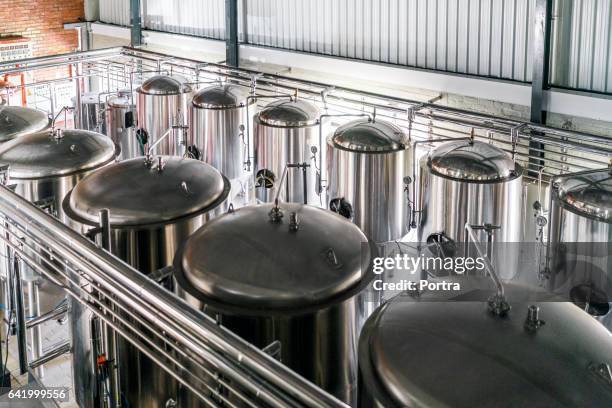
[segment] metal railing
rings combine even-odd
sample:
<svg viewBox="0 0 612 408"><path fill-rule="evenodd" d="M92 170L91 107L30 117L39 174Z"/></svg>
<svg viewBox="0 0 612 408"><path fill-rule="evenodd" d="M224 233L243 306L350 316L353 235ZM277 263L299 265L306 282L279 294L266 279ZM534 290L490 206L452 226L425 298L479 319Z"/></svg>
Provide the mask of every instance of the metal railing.
<svg viewBox="0 0 612 408"><path fill-rule="evenodd" d="M13 257L62 288L72 297L90 310L104 322L201 399L205 406L296 407L346 407L343 403L298 375L268 355L217 324L213 319L194 309L176 296L53 217L5 187L0 185L0 240L10 247ZM45 361L28 362L30 367L41 364ZM65 346L55 353L65 352Z"/></svg>

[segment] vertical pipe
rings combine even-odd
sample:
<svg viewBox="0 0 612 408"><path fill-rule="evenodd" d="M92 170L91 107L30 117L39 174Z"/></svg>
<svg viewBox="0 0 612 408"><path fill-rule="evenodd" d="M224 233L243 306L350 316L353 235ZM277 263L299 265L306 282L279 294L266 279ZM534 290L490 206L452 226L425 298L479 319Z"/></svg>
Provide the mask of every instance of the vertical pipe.
<svg viewBox="0 0 612 408"><path fill-rule="evenodd" d="M29 308L28 313L30 317L35 317L40 316L39 285L35 280L28 280L27 284L28 298L28 302ZM42 349L41 326L37 325L30 328L29 334L31 347L31 361L38 360L43 354ZM36 370L39 379L44 376L44 370L43 366L39 366Z"/></svg>
<svg viewBox="0 0 612 408"><path fill-rule="evenodd" d="M237 67L239 66L238 23L238 7L237 0L225 0L226 33L226 63L231 66Z"/></svg>
<svg viewBox="0 0 612 408"><path fill-rule="evenodd" d="M15 309L17 329L17 336L20 374L25 374L28 369L27 344L26 335L26 323L24 306L23 301L23 292L20 267L20 261L18 257L14 255L12 264L13 286L14 291L13 295L15 302Z"/></svg>
<svg viewBox="0 0 612 408"><path fill-rule="evenodd" d="M75 64L74 69L76 78L74 79L75 83L75 94L74 121L74 125L75 129L83 129L82 116L82 109L81 98L82 94L81 85L81 80L79 77L79 70L78 68L79 64ZM64 126L67 128L67 124L65 122ZM72 69L71 71L71 77L72 75Z"/></svg>
<svg viewBox="0 0 612 408"><path fill-rule="evenodd" d="M107 358L108 365L109 387L109 396L112 400L112 406L120 406L121 400L120 382L119 373L116 368L118 353L118 341L117 334L107 324L102 324L101 338ZM99 213L99 226L101 233L101 245L106 251L111 252L111 233L109 211L108 209L102 209Z"/></svg>

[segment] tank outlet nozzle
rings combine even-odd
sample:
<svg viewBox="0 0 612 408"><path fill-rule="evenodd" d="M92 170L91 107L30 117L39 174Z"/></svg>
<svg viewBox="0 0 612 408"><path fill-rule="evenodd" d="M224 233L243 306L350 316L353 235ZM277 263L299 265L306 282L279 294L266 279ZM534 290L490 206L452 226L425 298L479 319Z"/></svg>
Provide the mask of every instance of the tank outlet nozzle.
<svg viewBox="0 0 612 408"><path fill-rule="evenodd" d="M161 156L159 156L157 162L157 166L156 168L158 172L162 172L164 169L166 164Z"/></svg>
<svg viewBox="0 0 612 408"><path fill-rule="evenodd" d="M279 223L281 222L284 215L278 205L278 200L276 200L274 205L268 214L269 218L272 223Z"/></svg>
<svg viewBox="0 0 612 408"><path fill-rule="evenodd" d="M529 305L527 312L527 317L524 326L526 331L531 332L536 332L539 328L545 324L545 322L539 319L539 314L540 308L534 305Z"/></svg>
<svg viewBox="0 0 612 408"><path fill-rule="evenodd" d="M296 212L292 212L290 215L290 218L289 231L294 232L298 231L299 227L299 220L298 216Z"/></svg>

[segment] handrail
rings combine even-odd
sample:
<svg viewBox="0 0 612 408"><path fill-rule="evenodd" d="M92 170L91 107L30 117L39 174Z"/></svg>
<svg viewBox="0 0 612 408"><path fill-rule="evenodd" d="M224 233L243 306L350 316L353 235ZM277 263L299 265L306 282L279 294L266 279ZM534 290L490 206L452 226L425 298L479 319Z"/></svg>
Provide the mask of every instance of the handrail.
<svg viewBox="0 0 612 408"><path fill-rule="evenodd" d="M189 355L211 358L215 368L233 384L249 391L251 396L272 406L342 407L346 405L236 335L220 326L209 317L194 309L178 297L53 217L44 212L6 187L0 185L0 214L8 224L19 230L19 234L29 237L18 245L3 238L19 255L21 259L57 283L62 284L53 274L62 273L62 268L46 268L35 263L29 254L33 248L27 251L20 249L20 245L36 243L46 248L45 252L53 254L54 262L61 261L88 280L98 290L114 294L106 297L107 301L114 302L119 309L141 316L149 325L148 329L167 334ZM115 314L105 320L111 327L154 359L160 350L128 335L119 314ZM176 373L172 365L165 365L159 360L160 365L191 389L192 385L182 372ZM68 284L63 284L64 289L78 301L82 301L85 296ZM91 303L85 302L86 306L99 314L100 310ZM112 312L112 308L103 310L102 314ZM64 278L70 279L70 275L66 272Z"/></svg>

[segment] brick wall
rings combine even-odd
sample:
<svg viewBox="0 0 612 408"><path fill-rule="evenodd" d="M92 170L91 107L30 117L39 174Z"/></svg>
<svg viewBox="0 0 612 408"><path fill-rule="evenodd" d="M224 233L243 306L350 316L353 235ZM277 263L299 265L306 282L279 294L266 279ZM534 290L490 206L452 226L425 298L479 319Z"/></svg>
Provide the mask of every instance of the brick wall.
<svg viewBox="0 0 612 408"><path fill-rule="evenodd" d="M75 22L84 19L84 7L83 0L0 0L0 37L19 35L30 39L33 56L56 54L74 51L78 44L77 30L64 30L63 23ZM40 80L49 77L63 76L66 72L58 72L58 70L49 70L36 73L36 79Z"/></svg>

